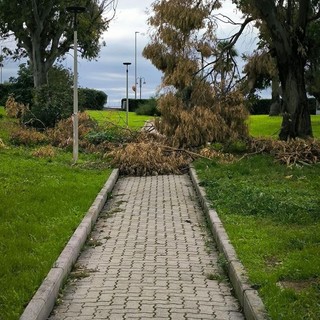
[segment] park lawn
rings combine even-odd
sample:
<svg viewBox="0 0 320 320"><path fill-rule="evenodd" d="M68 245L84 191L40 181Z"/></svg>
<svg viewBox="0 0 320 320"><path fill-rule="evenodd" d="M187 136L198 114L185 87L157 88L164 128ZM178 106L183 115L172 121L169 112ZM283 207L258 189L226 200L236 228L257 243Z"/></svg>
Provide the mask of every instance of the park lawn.
<svg viewBox="0 0 320 320"><path fill-rule="evenodd" d="M249 132L254 137L272 137L277 139L281 128L282 117L280 116L257 115L251 115L248 120ZM320 139L320 115L311 115L311 119L312 127L314 138Z"/></svg>
<svg viewBox="0 0 320 320"><path fill-rule="evenodd" d="M5 144L6 148L0 147L0 271L0 320L14 320L18 319L24 308L40 285L72 234L79 224L104 184L111 172L109 166L93 155L81 154L77 165L72 165L72 153L56 149L57 155L52 158L43 159L32 156L33 148L23 148L10 145L9 138L9 132L17 122L4 116L3 108L0 108L0 137Z"/></svg>
<svg viewBox="0 0 320 320"><path fill-rule="evenodd" d="M125 111L113 110L107 109L109 110L89 110L85 111L94 119L97 120L99 124L103 126L105 124L112 123L116 125L124 127L125 125L126 127L126 113ZM140 129L144 125L146 121L151 119L154 117L142 115L138 115L134 112L129 112L128 115L128 122L129 128L134 129Z"/></svg>
<svg viewBox="0 0 320 320"><path fill-rule="evenodd" d="M24 308L37 289L89 208L111 172L111 169L98 169L90 168L94 159L88 156L81 156L82 160L75 166L71 165L71 153L62 153L51 160L37 159L30 155L30 150L20 148L0 149L0 161L1 165L0 176L0 267L0 320L18 319Z"/></svg>
<svg viewBox="0 0 320 320"><path fill-rule="evenodd" d="M320 309L320 203L319 195L320 183L320 165L290 168L276 163L270 156L260 155L245 158L230 164L220 164L214 161L201 160L194 163L202 185L206 188L208 200L217 211L223 223L240 259L247 270L251 284L258 289L261 296L272 319L319 319Z"/></svg>

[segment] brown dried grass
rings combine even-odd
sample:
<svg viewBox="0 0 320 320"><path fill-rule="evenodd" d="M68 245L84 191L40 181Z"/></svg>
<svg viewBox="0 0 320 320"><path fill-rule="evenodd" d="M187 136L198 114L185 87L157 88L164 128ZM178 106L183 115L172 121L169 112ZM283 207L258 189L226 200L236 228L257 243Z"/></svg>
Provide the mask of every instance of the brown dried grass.
<svg viewBox="0 0 320 320"><path fill-rule="evenodd" d="M39 158L52 158L56 155L56 151L53 146L49 145L45 146L43 146L36 149L31 152L32 156Z"/></svg>
<svg viewBox="0 0 320 320"><path fill-rule="evenodd" d="M0 150L3 149L7 149L8 148L1 138L0 139Z"/></svg>
<svg viewBox="0 0 320 320"><path fill-rule="evenodd" d="M214 159L218 161L220 163L231 163L235 161L236 159L237 158L233 155L229 153L225 153L220 151L215 150L211 148L203 148L199 151L199 155L209 159Z"/></svg>
<svg viewBox="0 0 320 320"><path fill-rule="evenodd" d="M47 138L45 134L41 133L32 128L18 127L11 132L10 138L10 142L15 145L33 146L36 145L43 144L47 142Z"/></svg>

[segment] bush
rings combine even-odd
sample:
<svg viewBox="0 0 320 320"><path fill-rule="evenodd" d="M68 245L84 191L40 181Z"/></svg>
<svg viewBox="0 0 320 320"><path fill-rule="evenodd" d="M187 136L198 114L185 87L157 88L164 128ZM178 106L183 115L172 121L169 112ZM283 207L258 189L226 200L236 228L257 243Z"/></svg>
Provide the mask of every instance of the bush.
<svg viewBox="0 0 320 320"><path fill-rule="evenodd" d="M136 114L139 115L158 116L160 116L160 112L157 107L157 103L156 99L149 99L148 101L141 103L140 103L138 107L135 111Z"/></svg>
<svg viewBox="0 0 320 320"><path fill-rule="evenodd" d="M129 111L131 112L135 112L137 108L138 110L139 105L144 104L149 102L149 99L128 99L129 101ZM121 102L121 108L124 110L126 110L126 99L122 99Z"/></svg>
<svg viewBox="0 0 320 320"><path fill-rule="evenodd" d="M5 104L5 107L6 113L9 118L13 118L20 119L27 111L28 113L29 108L23 104L16 102L14 97L13 96L9 96Z"/></svg>
<svg viewBox="0 0 320 320"><path fill-rule="evenodd" d="M47 130L48 139L52 145L62 148L70 148L73 144L73 126L72 117L69 117L58 122L55 127ZM78 121L79 125L78 133L79 137L79 143L81 147L86 148L86 143L85 138L88 133L93 130L97 130L97 122L93 120L89 117L87 113L79 113Z"/></svg>
<svg viewBox="0 0 320 320"><path fill-rule="evenodd" d="M87 109L92 110L102 110L107 102L107 95L102 91L86 88L80 88L79 91L79 107L82 111Z"/></svg>
<svg viewBox="0 0 320 320"><path fill-rule="evenodd" d="M103 131L93 131L89 132L86 136L86 139L91 143L95 145L98 145L104 142L125 142L129 132L122 128L117 126L111 125L104 128L103 127Z"/></svg>
<svg viewBox="0 0 320 320"><path fill-rule="evenodd" d="M14 88L13 84L9 83L3 83L5 84L0 84L0 106L5 106L7 100L11 93L12 94L14 90Z"/></svg>
<svg viewBox="0 0 320 320"><path fill-rule="evenodd" d="M73 108L73 98L71 88L66 88L59 90L55 88L45 85L41 87L34 90L34 96L32 105L29 111L25 113L22 119L22 122L27 125L40 129L51 128L55 126L57 122L68 117L72 114Z"/></svg>
<svg viewBox="0 0 320 320"><path fill-rule="evenodd" d="M7 92L12 95L13 95L16 101L25 105L31 104L32 102L32 95L34 84L32 72L30 66L24 63L19 65L18 75L16 78L12 77L9 78L11 92Z"/></svg>
<svg viewBox="0 0 320 320"><path fill-rule="evenodd" d="M15 145L33 146L45 143L47 142L47 138L43 133L39 132L34 129L19 128L18 130L14 130L11 134L10 138L10 142Z"/></svg>
<svg viewBox="0 0 320 320"><path fill-rule="evenodd" d="M270 99L259 99L261 100L256 100L249 106L249 110L250 114L254 115L269 114L270 112L270 107L272 103L272 100ZM310 113L311 114L315 115L316 113L316 99L314 98L309 98L308 101L308 105Z"/></svg>

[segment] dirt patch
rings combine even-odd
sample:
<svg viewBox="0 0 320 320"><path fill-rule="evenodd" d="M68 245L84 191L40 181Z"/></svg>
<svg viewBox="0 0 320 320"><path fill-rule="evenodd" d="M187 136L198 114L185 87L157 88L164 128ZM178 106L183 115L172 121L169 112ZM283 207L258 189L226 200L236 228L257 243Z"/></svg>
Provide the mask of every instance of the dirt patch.
<svg viewBox="0 0 320 320"><path fill-rule="evenodd" d="M315 284L319 283L319 278L318 280L313 278L314 279L302 280L287 280L279 281L277 284L280 288L285 289L291 289L299 293L306 289L307 289L313 285L317 285Z"/></svg>

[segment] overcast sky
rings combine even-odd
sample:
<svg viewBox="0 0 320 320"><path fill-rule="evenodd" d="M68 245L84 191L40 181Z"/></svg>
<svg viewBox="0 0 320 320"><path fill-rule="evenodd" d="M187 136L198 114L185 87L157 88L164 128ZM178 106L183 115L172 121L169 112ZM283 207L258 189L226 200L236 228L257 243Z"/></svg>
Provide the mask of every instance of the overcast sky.
<svg viewBox="0 0 320 320"><path fill-rule="evenodd" d="M111 21L110 26L103 39L106 43L106 47L103 47L97 60L89 62L85 60L79 59L79 86L92 88L104 91L108 96L108 107L115 107L120 106L120 100L126 96L126 74L123 62L129 62L133 63L129 67L129 98L135 98L134 91L131 89L134 84L135 58L135 37L137 41L136 52L137 50L137 76L142 84L142 98L148 98L155 95L161 81L162 74L147 60L142 57L142 52L143 48L148 42L148 27L147 23L148 15L146 11L151 5L154 0L118 0L118 5L115 18ZM238 51L247 53L253 50L255 45L255 34L249 29L245 35L237 44ZM11 76L16 76L17 65L10 61L6 61L2 73L3 81L7 80ZM241 15L237 13L234 7L229 0L225 0L223 12L234 17L238 15L238 21ZM225 26L220 28L219 34L225 36L232 34L235 30L235 27ZM65 67L73 69L73 57L69 55L64 63ZM140 94L138 85L137 97L139 98Z"/></svg>

